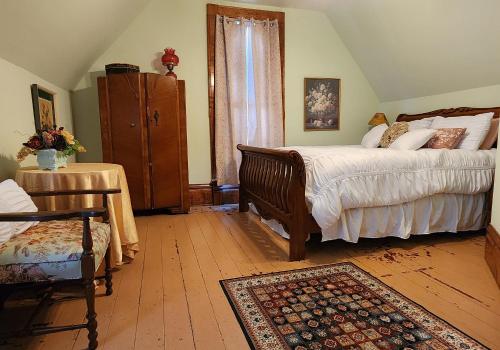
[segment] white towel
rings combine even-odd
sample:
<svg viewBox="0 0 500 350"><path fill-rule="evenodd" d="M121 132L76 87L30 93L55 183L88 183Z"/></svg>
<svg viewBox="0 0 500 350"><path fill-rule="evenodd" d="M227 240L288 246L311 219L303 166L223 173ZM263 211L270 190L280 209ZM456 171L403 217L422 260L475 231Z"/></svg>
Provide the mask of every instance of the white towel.
<svg viewBox="0 0 500 350"><path fill-rule="evenodd" d="M0 183L0 213L29 212L37 212L38 209L29 196L15 181L9 179ZM0 244L8 240L15 235L22 233L34 225L38 224L38 222L0 222Z"/></svg>

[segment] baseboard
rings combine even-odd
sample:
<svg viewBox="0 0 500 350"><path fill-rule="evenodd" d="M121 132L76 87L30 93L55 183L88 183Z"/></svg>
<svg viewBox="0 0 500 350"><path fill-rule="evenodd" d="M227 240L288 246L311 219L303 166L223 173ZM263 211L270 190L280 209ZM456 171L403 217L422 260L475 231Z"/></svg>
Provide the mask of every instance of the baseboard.
<svg viewBox="0 0 500 350"><path fill-rule="evenodd" d="M238 203L239 195L239 185L228 185L220 186L209 184L191 184L189 187L189 194L190 202L191 206L215 205L234 204Z"/></svg>
<svg viewBox="0 0 500 350"><path fill-rule="evenodd" d="M191 206L196 206L213 205L213 195L212 186L208 184L189 184L189 197Z"/></svg>
<svg viewBox="0 0 500 350"><path fill-rule="evenodd" d="M492 272L499 287L500 287L500 235L496 229L490 224L487 228L486 242L485 251L485 258Z"/></svg>
<svg viewBox="0 0 500 350"><path fill-rule="evenodd" d="M214 186L213 191L214 205L235 204L239 202L239 185L225 185L223 186Z"/></svg>

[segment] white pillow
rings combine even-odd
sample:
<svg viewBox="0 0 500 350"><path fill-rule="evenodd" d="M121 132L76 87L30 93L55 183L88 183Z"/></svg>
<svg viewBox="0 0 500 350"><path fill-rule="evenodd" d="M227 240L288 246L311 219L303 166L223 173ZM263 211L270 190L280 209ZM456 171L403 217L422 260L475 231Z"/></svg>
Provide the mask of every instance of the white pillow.
<svg viewBox="0 0 500 350"><path fill-rule="evenodd" d="M468 150L478 150L485 138L491 126L491 120L494 114L493 112L490 112L471 116L451 117L447 118L439 117L435 117L430 128L436 129L443 128L465 128L467 129L464 137L456 148Z"/></svg>
<svg viewBox="0 0 500 350"><path fill-rule="evenodd" d="M27 212L37 212L38 210L28 194L20 187L19 187L15 181L9 179L0 183L0 213ZM34 225L38 224L38 222L0 222L0 244L8 240L13 236L22 233Z"/></svg>
<svg viewBox="0 0 500 350"><path fill-rule="evenodd" d="M410 131L398 137L394 142L390 144L389 149L407 150L416 150L420 148L426 144L433 136L437 131L437 130L425 128L421 128L416 130Z"/></svg>
<svg viewBox="0 0 500 350"><path fill-rule="evenodd" d="M381 124L379 125L374 127L369 131L365 134L360 144L366 148L375 148L379 146L380 142L381 139L385 131L388 127L386 124Z"/></svg>
<svg viewBox="0 0 500 350"><path fill-rule="evenodd" d="M426 118L409 122L409 131L417 130L419 129L426 128L430 128L435 117L428 117L430 118Z"/></svg>

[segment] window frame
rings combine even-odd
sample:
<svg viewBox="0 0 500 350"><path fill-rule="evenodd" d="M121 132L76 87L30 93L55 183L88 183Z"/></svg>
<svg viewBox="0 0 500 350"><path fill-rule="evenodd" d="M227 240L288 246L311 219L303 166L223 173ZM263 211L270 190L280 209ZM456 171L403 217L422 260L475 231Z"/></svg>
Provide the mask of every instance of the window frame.
<svg viewBox="0 0 500 350"><path fill-rule="evenodd" d="M211 186L217 186L216 177L215 140L215 45L216 17L217 15L235 18L241 17L246 18L253 18L257 20L277 20L279 28L281 79L282 87L282 94L283 138L285 141L285 87L284 83L285 71L285 13L276 11L259 10L250 8L243 8L211 4L207 4L207 53L208 75L208 89L209 111L210 144L211 166Z"/></svg>

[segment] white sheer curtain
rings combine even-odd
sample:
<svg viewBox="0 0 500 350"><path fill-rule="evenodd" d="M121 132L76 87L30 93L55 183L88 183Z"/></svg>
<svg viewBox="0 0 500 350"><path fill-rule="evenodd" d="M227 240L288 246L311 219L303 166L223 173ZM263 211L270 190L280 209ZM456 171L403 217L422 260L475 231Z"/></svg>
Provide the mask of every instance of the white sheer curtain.
<svg viewBox="0 0 500 350"><path fill-rule="evenodd" d="M215 145L217 180L219 185L238 183L238 170L241 158L236 148L238 143L263 147L277 147L283 145L283 125L282 92L279 38L278 21L261 21L240 18L236 19L216 16L215 72Z"/></svg>

